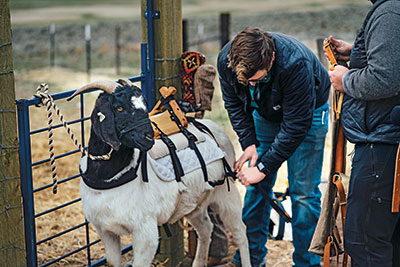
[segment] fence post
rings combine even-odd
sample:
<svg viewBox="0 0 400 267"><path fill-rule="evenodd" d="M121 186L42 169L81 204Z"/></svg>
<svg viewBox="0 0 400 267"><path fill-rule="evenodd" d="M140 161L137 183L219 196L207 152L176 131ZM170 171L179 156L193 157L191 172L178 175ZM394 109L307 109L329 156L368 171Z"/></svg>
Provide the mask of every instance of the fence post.
<svg viewBox="0 0 400 267"><path fill-rule="evenodd" d="M155 89L154 95L159 95L158 90L161 86L174 86L177 90L176 99L181 98L180 58L182 53L182 0L141 0L142 14L142 41L148 43L149 47L149 67L151 72L152 49L154 49L155 87L150 89ZM162 229L160 233L161 237L157 259L163 262L169 259L164 266L169 267L177 266L182 262L184 257L183 234L182 230L176 223L169 226L172 236L168 237ZM154 39L151 41L151 33L154 29ZM150 23L152 18L154 19L154 24Z"/></svg>
<svg viewBox="0 0 400 267"><path fill-rule="evenodd" d="M320 61L324 66L327 70L328 68L328 63L326 58L324 54L323 47L323 43L324 39L323 38L319 38L316 40L317 44L317 48L318 56Z"/></svg>
<svg viewBox="0 0 400 267"><path fill-rule="evenodd" d="M229 42L230 38L230 13L221 13L220 16L220 42L221 48L227 43Z"/></svg>
<svg viewBox="0 0 400 267"><path fill-rule="evenodd" d="M197 39L198 41L197 48L199 52L202 52L203 48L204 40L203 42L204 38L204 25L203 23L199 23L197 29L198 30L197 33Z"/></svg>
<svg viewBox="0 0 400 267"><path fill-rule="evenodd" d="M12 44L10 18L9 0L2 0L0 7L0 57L2 60L0 62L0 189L0 259L1 266L27 266L25 254L21 195L21 191L19 167L19 155L16 118L15 94L12 49Z"/></svg>
<svg viewBox="0 0 400 267"><path fill-rule="evenodd" d="M115 35L115 39L116 57L116 74L119 75L120 73L120 63L121 65L120 54L121 46L120 41L121 27L118 25L115 30L116 31Z"/></svg>
<svg viewBox="0 0 400 267"><path fill-rule="evenodd" d="M86 54L87 78L88 82L90 82L91 63L91 26L90 24L86 24L85 27L85 32L86 50Z"/></svg>
<svg viewBox="0 0 400 267"><path fill-rule="evenodd" d="M55 24L51 24L49 29L50 37L50 66L53 67L55 66L55 35L56 29Z"/></svg>
<svg viewBox="0 0 400 267"><path fill-rule="evenodd" d="M187 19L183 19L182 22L182 34L183 48L182 46L183 51L188 51L188 31L187 26L188 28L188 23Z"/></svg>

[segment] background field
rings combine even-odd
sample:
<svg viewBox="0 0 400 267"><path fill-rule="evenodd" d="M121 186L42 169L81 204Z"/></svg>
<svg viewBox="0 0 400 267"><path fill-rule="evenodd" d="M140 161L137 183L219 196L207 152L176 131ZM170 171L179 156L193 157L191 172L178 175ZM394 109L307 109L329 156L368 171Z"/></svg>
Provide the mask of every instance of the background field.
<svg viewBox="0 0 400 267"><path fill-rule="evenodd" d="M90 81L101 79L113 79L137 75L140 71L140 59L139 48L141 37L139 0L116 0L112 1L100 0L29 0L10 0L13 35L13 48L17 98L30 98L35 92L36 87L42 82L49 83L51 93L74 89ZM200 27L204 29L203 37L215 35L218 28L218 17L221 12L231 12L231 36L247 26L256 26L271 31L278 31L292 35L304 42L316 53L316 39L333 35L351 42L370 6L366 0L340 0L336 1L318 0L234 0L224 1L202 0L183 0L183 18L188 19L190 40L197 40L202 37ZM54 215L42 217L37 223L38 237L42 238L50 233L54 234L67 227L71 222L84 220L80 204ZM55 197L49 191L35 197L37 213L79 196L77 182L60 187L60 193ZM83 242L85 233L75 233L67 237L62 243L50 242L39 249L40 260L44 261L66 253L67 249ZM206 118L210 118L218 123L227 131L236 147L237 155L241 153L236 137L232 130L222 103L221 95L217 78L214 84L216 88L213 103L213 111L206 114ZM293 249L290 242L284 241L267 242L270 252L268 266L291 266L291 253ZM76 174L79 155L57 161L57 168L60 179ZM204 53L209 64L216 65L216 57L219 50L219 43L214 41L199 45L193 45L189 49ZM86 72L86 63L84 27L89 22L92 26L92 67L90 77ZM40 160L47 157L47 136L44 134L37 137L32 144L33 160ZM74 148L61 128L55 132L55 150L57 155ZM56 51L55 66L50 68L49 53L49 24L56 24ZM35 187L50 183L49 165L34 168ZM32 129L46 127L46 114L44 109L31 108ZM115 66L115 27L121 27L121 72L117 76ZM57 102L68 121L76 119L75 102L69 105L64 101ZM286 170L284 165L279 172L279 178L275 190L282 191L286 189ZM323 178L327 178L329 171L330 138L328 136L324 161ZM80 258L68 259L61 262L59 266L83 266L85 255ZM87 106L85 113L89 114L95 98L95 94L86 98ZM97 258L105 253L101 245L97 245L92 256ZM244 188L239 185L243 193Z"/></svg>

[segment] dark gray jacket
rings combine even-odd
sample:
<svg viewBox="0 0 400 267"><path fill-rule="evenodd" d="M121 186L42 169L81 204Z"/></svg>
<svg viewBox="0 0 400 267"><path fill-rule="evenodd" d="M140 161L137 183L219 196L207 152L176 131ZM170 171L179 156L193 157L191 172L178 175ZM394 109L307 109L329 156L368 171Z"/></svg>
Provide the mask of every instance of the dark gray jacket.
<svg viewBox="0 0 400 267"><path fill-rule="evenodd" d="M300 42L292 37L277 33L270 33L275 43L275 59L271 72L271 84L265 88L259 88L256 98L259 113L267 120L281 122L280 130L269 150L260 159L264 166L274 173L284 161L288 159L305 137L311 127L314 110L327 102L330 85L329 77L325 69L310 49ZM242 149L254 144L258 145L255 132L250 101L249 88L238 83L236 74L233 69L228 67L228 55L230 51L231 43L229 42L220 52L218 58L218 69L223 99L232 125L239 138Z"/></svg>
<svg viewBox="0 0 400 267"><path fill-rule="evenodd" d="M390 113L394 106L400 104L400 0L377 0L365 20L363 25L358 34L351 53L350 70L343 76L343 83L345 94L343 103L341 120L344 128L346 138L353 143L383 143L394 144L400 141L400 126L394 126L390 120Z"/></svg>

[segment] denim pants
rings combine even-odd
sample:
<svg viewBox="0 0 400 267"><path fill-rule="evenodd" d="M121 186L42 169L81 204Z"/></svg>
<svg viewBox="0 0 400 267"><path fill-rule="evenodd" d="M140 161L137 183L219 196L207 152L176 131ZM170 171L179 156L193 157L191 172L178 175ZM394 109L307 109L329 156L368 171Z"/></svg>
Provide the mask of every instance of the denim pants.
<svg viewBox="0 0 400 267"><path fill-rule="evenodd" d="M293 255L294 266L320 266L320 257L316 255L308 253L308 249L319 217L320 211L320 203L321 193L318 187L320 183L323 160L325 137L328 130L329 105L326 103L314 111L314 116L311 129L305 139L287 161L289 189L292 205L292 225L294 250ZM267 176L260 182L258 189L252 186L247 187L244 201L243 214L243 220L247 227L247 234L249 245L251 259L251 263L253 267L265 266L267 250L266 245L268 235L271 206L262 196L257 189L266 190L272 198L272 189L276 180L276 173ZM280 129L280 123L272 122L268 121L261 117L257 111L253 111L253 115L257 139L261 143L257 150L259 156L270 147ZM232 262L240 266L240 255L238 250Z"/></svg>
<svg viewBox="0 0 400 267"><path fill-rule="evenodd" d="M391 207L397 145L383 144L357 144L355 147L355 152L353 160L348 195L344 239L345 250L351 257L353 267L396 267L400 266L399 255L400 257L400 213L391 213Z"/></svg>

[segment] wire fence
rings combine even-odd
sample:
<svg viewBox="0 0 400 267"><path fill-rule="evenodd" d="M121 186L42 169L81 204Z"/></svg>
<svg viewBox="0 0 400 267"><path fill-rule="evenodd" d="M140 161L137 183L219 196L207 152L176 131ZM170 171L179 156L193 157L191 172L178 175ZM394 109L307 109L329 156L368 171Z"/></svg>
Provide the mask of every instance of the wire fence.
<svg viewBox="0 0 400 267"><path fill-rule="evenodd" d="M140 21L133 21L131 22L114 22L103 23L61 26L54 24L45 27L25 28L17 28L13 30L13 50L15 69L20 70L28 70L59 66L60 67L73 69L90 73L92 69L113 69L112 72L119 74L133 71L131 66L140 66L140 60L139 54L141 38L141 26ZM229 38L229 14L221 14L220 17L225 19L226 24L219 31L214 28L212 31L204 23L190 22L186 24L184 30L188 33L183 41L186 49L195 49L207 42L227 42ZM221 30L225 32L222 35Z"/></svg>

